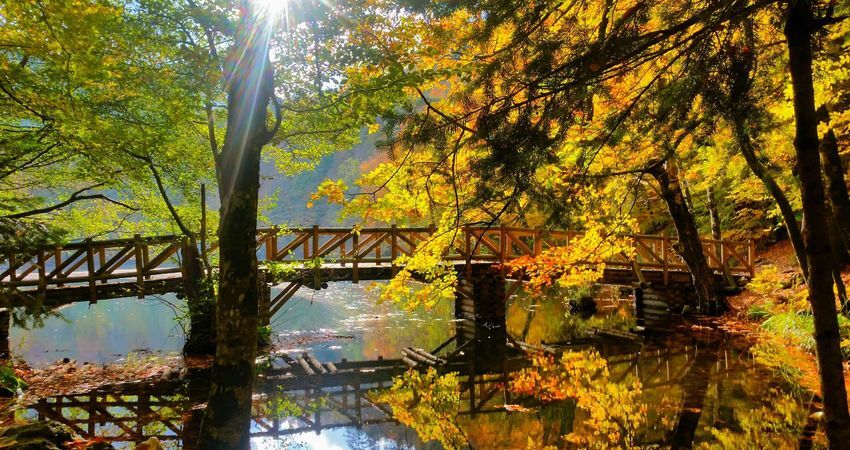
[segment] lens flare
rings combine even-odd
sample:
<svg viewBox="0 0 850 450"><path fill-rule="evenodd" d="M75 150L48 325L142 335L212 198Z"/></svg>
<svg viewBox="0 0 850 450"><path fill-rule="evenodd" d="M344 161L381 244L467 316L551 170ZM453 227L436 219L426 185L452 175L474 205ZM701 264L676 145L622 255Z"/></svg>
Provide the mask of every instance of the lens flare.
<svg viewBox="0 0 850 450"><path fill-rule="evenodd" d="M253 1L257 8L262 14L274 17L278 17L284 14L287 10L289 0L253 0Z"/></svg>

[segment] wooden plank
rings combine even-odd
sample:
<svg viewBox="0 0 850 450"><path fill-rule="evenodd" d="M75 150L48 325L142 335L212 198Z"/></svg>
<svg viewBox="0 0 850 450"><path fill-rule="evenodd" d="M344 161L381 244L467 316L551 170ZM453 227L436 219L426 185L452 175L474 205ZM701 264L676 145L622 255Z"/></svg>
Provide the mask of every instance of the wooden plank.
<svg viewBox="0 0 850 450"><path fill-rule="evenodd" d="M505 232L507 236L511 239L511 243L518 246L523 252L523 254L518 256L529 255L534 255L534 250L524 243L511 229L505 228ZM511 247L508 247L509 252L511 251Z"/></svg>
<svg viewBox="0 0 850 450"><path fill-rule="evenodd" d="M488 239L485 235L483 231L477 235L473 230L472 232L473 236L477 237L477 241L475 246L476 250L469 250L474 254L480 251L476 249L480 246L477 244L483 243L487 247L495 254L497 258L501 255L501 251L500 247Z"/></svg>
<svg viewBox="0 0 850 450"><path fill-rule="evenodd" d="M313 354L308 352L306 356L307 361L311 364L314 370L318 372L323 374L328 373L327 369L323 366L319 360Z"/></svg>
<svg viewBox="0 0 850 450"><path fill-rule="evenodd" d="M0 273L0 280L4 279L8 276L13 284L16 280L16 269L23 263L18 263L16 254L12 251L6 258L9 262L9 268L2 273Z"/></svg>
<svg viewBox="0 0 850 450"><path fill-rule="evenodd" d="M53 248L54 256L54 267L60 267L62 264L62 252L61 247L57 246ZM61 276L57 278L58 282L56 285L60 287L64 285L61 282ZM61 272L58 273L61 274Z"/></svg>
<svg viewBox="0 0 850 450"><path fill-rule="evenodd" d="M274 316L291 298L298 290L302 284L300 281L293 281L280 293L271 301L271 306L269 316L270 318Z"/></svg>
<svg viewBox="0 0 850 450"><path fill-rule="evenodd" d="M265 254L266 252L266 260L272 261L276 260L277 256L277 233L278 231L276 227L273 227L267 236Z"/></svg>
<svg viewBox="0 0 850 450"><path fill-rule="evenodd" d="M331 252L336 249L342 246L351 235L340 234L336 234L331 237L331 239L327 242L320 248L318 256L322 257L327 256ZM344 254L344 250L342 253Z"/></svg>
<svg viewBox="0 0 850 450"><path fill-rule="evenodd" d="M360 251L359 256L364 256L369 253L373 250L380 251L380 247L384 242L384 240L388 237L388 233L382 233L374 238L372 243L368 245L363 243L361 246L362 250ZM377 253L376 261L381 261L380 254L381 253Z"/></svg>
<svg viewBox="0 0 850 450"><path fill-rule="evenodd" d="M298 363L302 368L306 374L311 375L315 375L315 371L313 369L304 357L303 355L299 355L295 358Z"/></svg>
<svg viewBox="0 0 850 450"><path fill-rule="evenodd" d="M146 263L143 269L146 275L150 275L150 271L156 268L163 263L170 257L174 255L179 250L180 246L180 242L173 242L164 249L155 257L148 262L146 257ZM144 247L146 250L147 246Z"/></svg>
<svg viewBox="0 0 850 450"><path fill-rule="evenodd" d="M65 268L85 253L85 249L80 249L72 254L70 257L64 260L53 269L47 276L49 278L56 276L59 278L65 278L64 272ZM61 250L59 252L61 255Z"/></svg>
<svg viewBox="0 0 850 450"><path fill-rule="evenodd" d="M133 256L131 252L134 248L133 246L124 246L110 258L106 261L101 263L101 265L95 273L98 277L102 275L112 273L127 261Z"/></svg>
<svg viewBox="0 0 850 450"><path fill-rule="evenodd" d="M100 246L99 249L98 253L99 257L99 267L101 268L105 265L106 261L106 252L107 248L103 246ZM104 279L103 283L107 282Z"/></svg>
<svg viewBox="0 0 850 450"><path fill-rule="evenodd" d="M411 251L407 253L408 255L412 253L412 251L416 248L418 244L415 240L415 239L412 234L410 237L404 235L404 230L400 230L397 234L397 238L400 239L409 245Z"/></svg>
<svg viewBox="0 0 850 450"><path fill-rule="evenodd" d="M321 256L319 250L319 229L318 225L314 225L312 232L312 245L313 253L309 259L313 259L317 258Z"/></svg>

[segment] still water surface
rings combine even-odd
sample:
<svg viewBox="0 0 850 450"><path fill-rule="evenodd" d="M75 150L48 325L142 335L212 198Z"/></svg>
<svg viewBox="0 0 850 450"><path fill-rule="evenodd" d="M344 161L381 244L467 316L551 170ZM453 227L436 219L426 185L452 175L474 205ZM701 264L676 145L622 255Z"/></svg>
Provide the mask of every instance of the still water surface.
<svg viewBox="0 0 850 450"><path fill-rule="evenodd" d="M665 448L685 440L696 447L744 444L743 448L795 448L807 411L803 395L790 396L786 386L763 368L758 367L744 345L717 332L673 333L646 339L623 333L636 325L628 301L599 301L600 309L593 315L570 314L560 299L519 296L508 305L507 329L510 336L529 345L573 350L596 349L607 359L612 386L629 385L640 379L640 391L628 400L645 405L639 431L633 433L645 448ZM298 369L293 360L308 351L322 362L384 361L400 359L403 347L434 349L454 336L458 327L449 301L432 310L405 311L391 304L378 304L367 284L332 283L329 289L317 292L301 289L272 320L274 349L267 365L286 381L277 382L270 371L259 381L257 414L252 424L252 448L359 449L442 448L438 441L423 442L416 429L390 421L388 407L372 403L370 397L354 391L354 385L380 378L368 368L355 383L350 379L329 387L296 385L285 375ZM172 295L157 299L104 300L93 305L79 303L60 310L62 316L46 318L42 327L11 330L12 351L33 366L43 367L63 357L102 364L142 356L177 354L183 343L182 329L177 325L175 308L183 304ZM531 363L519 353L506 352L510 357L494 364L468 357L470 370L477 374L472 390L462 383L455 426L465 442L475 449L524 449L543 444L565 446L562 436L581 431L594 417L570 400L542 404L509 389L505 379L481 374L485 372L516 374ZM190 379L156 387L167 390L157 398L166 403L137 422L117 424L98 416L105 410L126 418L141 410L104 404L117 399L141 401L137 391L95 396L91 407L78 404L62 409L61 416L94 426L80 430L93 435L114 437L116 447L131 448L139 436L160 435L170 448L179 448L197 428L198 413L185 406L205 391L204 383ZM388 377L372 384L361 385L383 391L393 383ZM784 405L784 418L773 417L778 404ZM40 415L36 407L23 415L35 419ZM757 436L767 437L763 444L756 443ZM419 417L419 421L438 420L433 417ZM597 444L606 440L604 436L595 437Z"/></svg>

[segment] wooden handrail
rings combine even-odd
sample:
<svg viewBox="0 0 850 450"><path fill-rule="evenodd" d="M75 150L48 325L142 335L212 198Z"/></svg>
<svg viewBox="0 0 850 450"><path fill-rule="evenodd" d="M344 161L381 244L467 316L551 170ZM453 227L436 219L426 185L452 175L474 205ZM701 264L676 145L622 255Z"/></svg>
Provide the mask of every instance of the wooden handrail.
<svg viewBox="0 0 850 450"><path fill-rule="evenodd" d="M0 287L37 287L41 293L51 288L79 284L88 285L90 293L96 289L95 283L123 279L137 282L139 296L144 296L145 280L181 272L183 237L174 235L141 237L137 235L132 238L97 240L70 243L63 246L45 246L0 254ZM435 231L432 227L376 227L356 229L312 226L308 227L282 228L276 227L258 229L257 252L260 260L302 263L320 258L328 264L351 265L352 279L356 281L365 264L389 265L394 273L400 268L395 261L401 256L410 254ZM569 243L582 233L565 230L544 230L514 227L495 227L473 226L461 228L455 245L444 257L445 261L505 262L520 256L536 256L550 247ZM662 271L666 282L672 273L688 270L674 250L671 236L632 234L619 237L633 239L636 251L633 261L618 256L605 263L609 268ZM711 269L721 273L754 276L754 241L702 239ZM211 252L217 247L211 243L204 251Z"/></svg>

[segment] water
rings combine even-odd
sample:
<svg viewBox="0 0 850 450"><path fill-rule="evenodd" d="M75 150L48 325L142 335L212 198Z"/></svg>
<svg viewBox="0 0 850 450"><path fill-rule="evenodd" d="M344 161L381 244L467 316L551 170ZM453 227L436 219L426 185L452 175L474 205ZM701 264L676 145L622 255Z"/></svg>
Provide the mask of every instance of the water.
<svg viewBox="0 0 850 450"><path fill-rule="evenodd" d="M404 372L388 365L402 356L402 348L411 346L431 351L455 336L458 325L449 301L432 310L404 311L391 304L379 304L367 284L331 283L329 289L317 292L301 289L272 320L274 350L255 386L258 401L252 424L252 448L359 449L443 448L437 440L422 441L421 432L448 442L469 442L474 449L520 449L567 445L564 436L576 441L590 436L592 443L608 442L612 424L636 412L641 418L627 434L646 448L668 447L675 441L692 443L695 447L725 444L745 448L796 448L807 411L804 395L789 395L787 386L768 371L754 364L746 343L717 332L678 332L647 339L627 333L636 326L629 302L600 299L596 314L571 314L559 299L522 296L508 304L507 331L512 338L538 348L581 351L595 348L607 361L608 377L595 373L589 388L580 393L581 409L573 399L544 402L526 395L512 383L535 367L528 357L509 349L470 345L452 360L460 384L447 412L423 400L436 392L417 390L420 399L401 403L411 407L409 427L392 421L390 409L375 398L388 392L394 376ZM183 305L171 295L158 300L120 299L71 306L61 311L63 317L47 317L42 328L12 330L11 346L16 355L36 367L64 358L101 363L117 361L139 351L165 355L179 351L183 338L173 307ZM74 424L82 435L108 437L118 448L129 448L147 436L159 436L169 448L178 448L197 434L200 415L190 407L206 393L205 377L192 375L181 381L165 381L49 400L17 414L20 418L57 417ZM347 375L318 377L306 385L302 378L291 376L300 370L295 360L308 351L323 363L333 362ZM560 374L567 370L585 370L556 364L539 366L537 374ZM359 361L371 361L361 373L345 372ZM434 434L433 423L448 423L447 429ZM607 432L594 437L594 422ZM449 354L460 342L447 344ZM538 386L537 392L559 393ZM109 411L114 417L104 420L102 412ZM570 381L559 386L568 389L576 383ZM591 444L577 443L573 448L585 448ZM633 380L640 380L640 388L634 389ZM150 413L140 414L141 403ZM605 412L602 422L594 414Z"/></svg>
<svg viewBox="0 0 850 450"><path fill-rule="evenodd" d="M10 333L10 344L12 352L34 367L41 368L64 358L100 364L117 361L136 353L175 354L180 352L185 337L177 321L178 314L173 307L183 308L183 302L172 295L156 297L104 300L92 305L82 302L65 306L58 311L59 315L44 317L42 326L27 324L27 328L13 326Z"/></svg>

